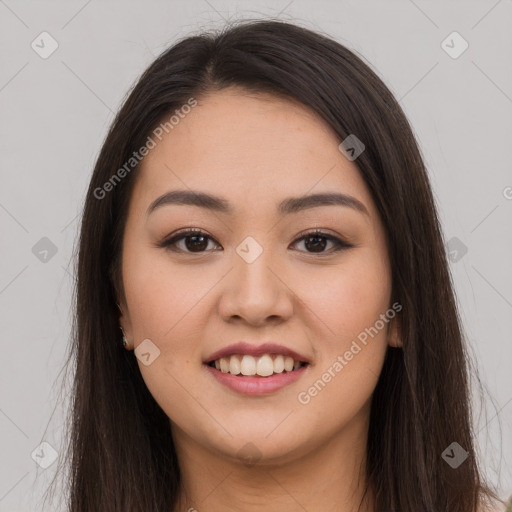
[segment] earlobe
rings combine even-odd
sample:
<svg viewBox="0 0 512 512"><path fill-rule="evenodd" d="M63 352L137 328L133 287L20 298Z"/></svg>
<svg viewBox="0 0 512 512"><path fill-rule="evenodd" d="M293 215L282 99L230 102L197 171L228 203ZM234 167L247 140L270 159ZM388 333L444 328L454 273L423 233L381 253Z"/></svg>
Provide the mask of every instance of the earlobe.
<svg viewBox="0 0 512 512"><path fill-rule="evenodd" d="M128 316L125 312L127 306L121 306L118 302L117 304L118 308L121 314L119 318L119 326L122 333L122 340L124 348L130 349L131 347L132 334L131 323Z"/></svg>
<svg viewBox="0 0 512 512"><path fill-rule="evenodd" d="M399 321L395 316L390 322L387 339L388 341L388 345L392 347L403 347L402 341L401 332Z"/></svg>
<svg viewBox="0 0 512 512"><path fill-rule="evenodd" d="M122 327L120 325L120 328L122 332L122 339L123 347L127 349L128 343L126 336Z"/></svg>

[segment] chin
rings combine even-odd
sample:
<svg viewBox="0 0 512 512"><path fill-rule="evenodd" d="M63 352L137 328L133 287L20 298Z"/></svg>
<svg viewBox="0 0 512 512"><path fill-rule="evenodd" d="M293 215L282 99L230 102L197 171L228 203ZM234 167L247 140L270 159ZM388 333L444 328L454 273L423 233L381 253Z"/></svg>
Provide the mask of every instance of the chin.
<svg viewBox="0 0 512 512"><path fill-rule="evenodd" d="M273 429L259 427L252 424L240 424L230 429L231 436L222 430L221 438L209 439L207 441L213 451L220 452L226 457L250 466L272 465L285 463L306 454L313 446L305 431L301 429L301 440L293 433L293 429L285 429L280 426L276 428L275 423Z"/></svg>

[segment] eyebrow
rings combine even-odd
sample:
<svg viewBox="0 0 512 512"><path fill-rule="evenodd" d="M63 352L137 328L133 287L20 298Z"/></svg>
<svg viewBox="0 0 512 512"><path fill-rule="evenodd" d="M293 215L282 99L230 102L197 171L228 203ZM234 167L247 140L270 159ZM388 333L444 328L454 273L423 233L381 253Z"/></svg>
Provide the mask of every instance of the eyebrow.
<svg viewBox="0 0 512 512"><path fill-rule="evenodd" d="M348 207L369 216L369 213L364 204L354 197L346 194L338 193L320 193L299 197L291 197L284 200L279 203L277 209L278 214L284 215L296 213L300 211L312 208L332 205ZM166 205L188 205L195 206L222 213L232 215L234 212L233 208L227 200L223 198L199 191L183 190L175 190L166 193L155 200L149 206L146 213L148 216L157 209Z"/></svg>

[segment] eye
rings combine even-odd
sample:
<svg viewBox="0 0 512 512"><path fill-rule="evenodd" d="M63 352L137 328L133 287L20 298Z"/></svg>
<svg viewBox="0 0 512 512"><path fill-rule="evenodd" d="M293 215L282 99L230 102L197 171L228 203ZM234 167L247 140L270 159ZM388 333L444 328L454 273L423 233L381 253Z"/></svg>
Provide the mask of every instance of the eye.
<svg viewBox="0 0 512 512"><path fill-rule="evenodd" d="M337 237L328 234L318 229L306 233L301 236L294 242L296 243L304 241L305 242L304 246L309 249L314 253L322 255L338 252L342 250L352 248L354 246ZM335 246L329 251L324 251L325 248L328 242L332 243Z"/></svg>
<svg viewBox="0 0 512 512"><path fill-rule="evenodd" d="M208 245L208 240L213 240L213 238L203 231L199 229L190 228L185 231L182 231L168 239L166 239L159 243L158 246L174 252L184 252L199 253L204 252ZM180 242L185 239L185 248L181 247L178 247L178 242Z"/></svg>
<svg viewBox="0 0 512 512"><path fill-rule="evenodd" d="M193 228L189 228L170 237L157 244L158 247L175 252L195 253L200 254L207 250L209 240L214 241L216 246L220 246L212 237L202 230ZM293 244L305 241L306 252L322 255L337 252L354 247L354 246L344 241L337 237L328 234L318 229L302 234ZM326 246L329 242L334 245L330 251L325 251ZM185 241L184 246L179 247L179 242Z"/></svg>

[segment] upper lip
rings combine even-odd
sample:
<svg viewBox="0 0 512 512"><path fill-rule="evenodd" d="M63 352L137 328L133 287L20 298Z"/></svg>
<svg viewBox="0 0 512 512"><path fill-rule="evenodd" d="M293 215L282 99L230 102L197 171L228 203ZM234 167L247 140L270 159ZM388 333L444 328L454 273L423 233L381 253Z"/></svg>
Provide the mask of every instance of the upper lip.
<svg viewBox="0 0 512 512"><path fill-rule="evenodd" d="M304 356L298 353L293 350L278 344L272 343L264 343L260 345L256 345L245 342L239 342L220 349L207 357L204 363L208 364L218 359L236 354L249 355L256 357L266 354L279 354L292 357L296 361L309 363L309 360Z"/></svg>

